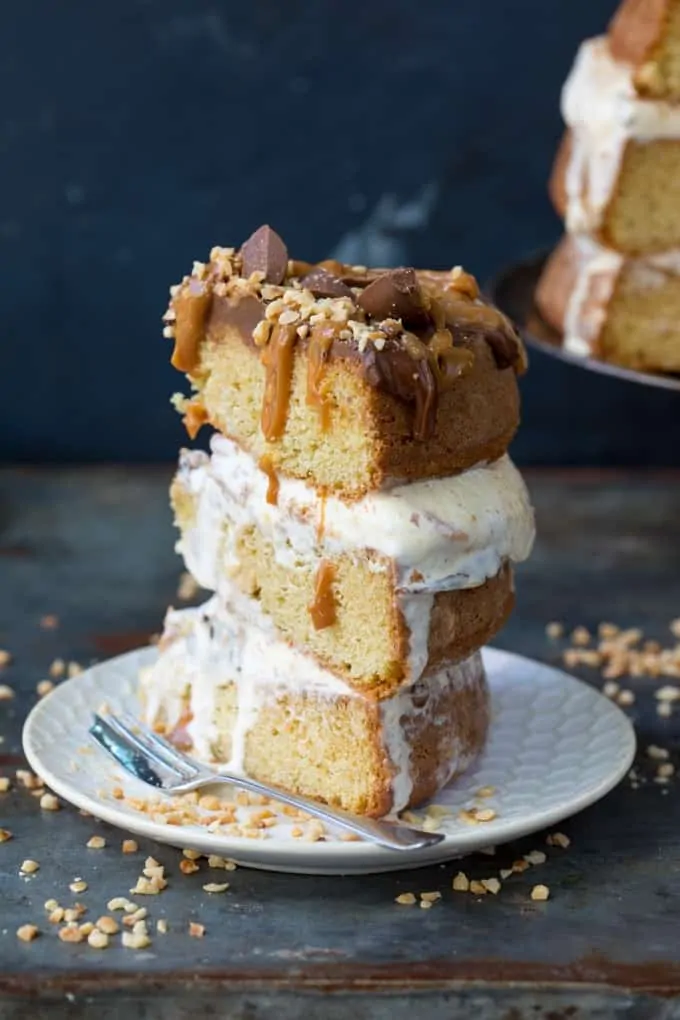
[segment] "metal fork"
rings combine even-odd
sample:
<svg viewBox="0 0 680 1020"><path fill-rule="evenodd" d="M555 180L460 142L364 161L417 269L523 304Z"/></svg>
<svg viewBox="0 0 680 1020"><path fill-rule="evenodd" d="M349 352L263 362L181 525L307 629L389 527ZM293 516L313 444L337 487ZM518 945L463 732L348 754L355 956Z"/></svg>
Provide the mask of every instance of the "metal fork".
<svg viewBox="0 0 680 1020"><path fill-rule="evenodd" d="M178 751L175 747L137 720L128 715L95 715L89 733L127 771L138 779L169 794L180 794L211 784L226 783L295 807L340 829L357 835L366 840L392 850L413 850L435 845L444 839L443 834L426 832L393 821L356 816L349 813L263 783L245 776L214 772L206 766Z"/></svg>

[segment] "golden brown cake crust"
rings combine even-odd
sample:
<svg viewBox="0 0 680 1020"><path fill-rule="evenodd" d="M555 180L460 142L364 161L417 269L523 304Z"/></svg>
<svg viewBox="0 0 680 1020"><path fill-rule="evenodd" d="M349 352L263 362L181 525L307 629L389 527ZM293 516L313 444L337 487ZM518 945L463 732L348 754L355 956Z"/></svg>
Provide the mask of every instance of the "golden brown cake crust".
<svg viewBox="0 0 680 1020"><path fill-rule="evenodd" d="M610 49L613 57L617 60L637 66L647 60L661 40L666 19L673 0L623 0L610 23L608 31Z"/></svg>

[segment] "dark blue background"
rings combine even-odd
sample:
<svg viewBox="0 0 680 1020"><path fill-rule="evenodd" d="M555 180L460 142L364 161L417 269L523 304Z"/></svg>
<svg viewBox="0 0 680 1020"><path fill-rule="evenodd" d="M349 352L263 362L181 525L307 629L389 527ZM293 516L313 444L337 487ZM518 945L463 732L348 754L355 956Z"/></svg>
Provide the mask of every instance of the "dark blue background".
<svg viewBox="0 0 680 1020"><path fill-rule="evenodd" d="M24 0L4 5L0 44L0 215L2 395L0 402L0 458L19 460L149 460L173 457L184 437L167 398L181 381L167 364L169 346L159 335L168 286L215 243L236 244L263 220L273 223L297 256L315 260L333 252L354 261L446 266L461 262L483 279L507 262L557 238L560 226L545 197L545 182L560 130L559 91L581 37L603 30L615 0L367 0L363 3L287 0L241 3L196 0L119 0L111 5L84 0ZM514 454L525 462L677 463L680 459L680 397L596 376L536 356L524 387L525 423Z"/></svg>

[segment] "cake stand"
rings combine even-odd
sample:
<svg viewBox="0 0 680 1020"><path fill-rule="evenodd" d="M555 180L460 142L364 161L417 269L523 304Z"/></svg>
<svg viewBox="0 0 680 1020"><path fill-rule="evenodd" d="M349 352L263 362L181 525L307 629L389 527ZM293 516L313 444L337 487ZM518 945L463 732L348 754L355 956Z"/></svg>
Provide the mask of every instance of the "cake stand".
<svg viewBox="0 0 680 1020"><path fill-rule="evenodd" d="M562 348L562 336L542 319L535 305L534 298L535 289L544 264L550 252L545 250L523 260L518 261L505 268L487 284L486 293L492 302L514 321L529 348L588 370L653 387L680 391L680 376L642 372L592 358L576 355Z"/></svg>

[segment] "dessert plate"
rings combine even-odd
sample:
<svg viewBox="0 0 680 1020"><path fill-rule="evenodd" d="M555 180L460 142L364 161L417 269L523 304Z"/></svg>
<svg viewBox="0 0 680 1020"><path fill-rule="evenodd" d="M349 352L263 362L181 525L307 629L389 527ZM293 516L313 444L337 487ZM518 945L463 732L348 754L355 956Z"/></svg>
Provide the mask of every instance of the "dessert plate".
<svg viewBox="0 0 680 1020"><path fill-rule="evenodd" d="M258 839L232 835L225 831L209 831L205 825L162 824L113 793L147 801L158 794L122 771L87 734L94 713L105 701L112 710L140 714L136 690L139 669L153 662L157 650L146 647L100 664L59 686L33 708L22 733L25 752L31 766L54 792L98 818L136 834L180 847L228 857L246 866L288 872L316 874L364 874L410 868L438 862L520 837L554 824L598 800L620 781L631 765L635 751L634 730L623 712L590 686L546 665L490 647L483 651L492 696L492 723L487 749L474 768L436 795L434 815L447 838L436 846L412 852L396 852L359 842L344 842L330 831L323 841L311 842L294 836L290 818L283 816ZM474 807L490 820L470 823L463 813Z"/></svg>
<svg viewBox="0 0 680 1020"><path fill-rule="evenodd" d="M595 359L576 355L563 349L561 335L543 320L534 303L535 289L544 264L550 252L546 250L524 260L513 263L490 281L485 292L489 299L515 322L527 346L563 361L592 371L649 386L680 391L680 377L668 374L642 372Z"/></svg>

